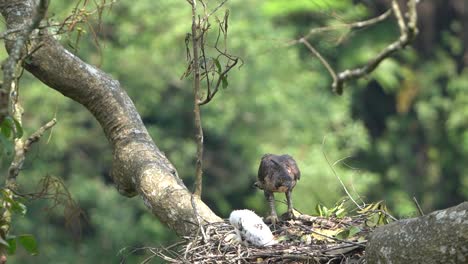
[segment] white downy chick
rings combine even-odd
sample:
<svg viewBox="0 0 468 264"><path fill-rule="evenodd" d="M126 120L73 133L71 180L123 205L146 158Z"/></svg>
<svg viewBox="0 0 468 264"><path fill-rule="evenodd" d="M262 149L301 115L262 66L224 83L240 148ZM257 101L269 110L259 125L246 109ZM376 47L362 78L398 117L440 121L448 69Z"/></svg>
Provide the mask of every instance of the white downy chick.
<svg viewBox="0 0 468 264"><path fill-rule="evenodd" d="M245 245L247 246L249 243L258 246L269 246L277 244L277 242L274 238L272 233L268 226L264 223L262 219L252 211L243 209L245 210L236 210L231 212L229 220L234 227L239 240Z"/></svg>

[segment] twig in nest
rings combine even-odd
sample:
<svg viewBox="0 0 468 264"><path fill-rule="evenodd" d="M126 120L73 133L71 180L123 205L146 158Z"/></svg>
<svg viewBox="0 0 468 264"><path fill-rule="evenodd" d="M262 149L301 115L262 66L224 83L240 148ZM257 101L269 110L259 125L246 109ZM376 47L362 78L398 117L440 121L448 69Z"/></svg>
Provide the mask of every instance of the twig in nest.
<svg viewBox="0 0 468 264"><path fill-rule="evenodd" d="M321 148L322 148L322 154L324 155L324 159L325 157L327 163L331 169L333 173L337 178L342 186L344 190L353 203L360 209L362 209L362 206L357 203L348 191L348 190L346 186L338 175L333 167L330 162L323 148L324 148L325 142L325 138L324 136L323 140Z"/></svg>
<svg viewBox="0 0 468 264"><path fill-rule="evenodd" d="M336 238L328 235L317 234L327 238L327 243L325 240L313 238L307 242L303 241L303 236L316 237L311 229L318 229L316 221L323 220L335 223L328 227L319 229L337 230L343 228L343 220L348 225L361 226L364 222L361 214L355 218L339 219L333 218L303 217L309 219L316 219L312 222L299 220L278 223L281 227L275 232L275 236L284 238L277 245L269 247L244 246L234 239L234 228L225 222L212 223L205 225L206 241L197 234L186 238L184 245L176 252L172 251L166 252L160 249L153 249L152 252L170 263L198 263L202 264L209 263L298 263L348 263L362 259L366 241L359 242ZM369 228L362 228L360 236L365 237L370 230Z"/></svg>
<svg viewBox="0 0 468 264"><path fill-rule="evenodd" d="M423 216L425 215L416 198L416 197L413 196L413 200L418 210L420 215Z"/></svg>
<svg viewBox="0 0 468 264"><path fill-rule="evenodd" d="M203 240L206 244L207 238L205 232L205 231L202 224L200 214L199 216L198 210L196 206L195 200L193 199L196 199L194 194L192 194L191 197L191 203L193 210L193 212L197 221L199 229L199 232L201 232L203 239Z"/></svg>

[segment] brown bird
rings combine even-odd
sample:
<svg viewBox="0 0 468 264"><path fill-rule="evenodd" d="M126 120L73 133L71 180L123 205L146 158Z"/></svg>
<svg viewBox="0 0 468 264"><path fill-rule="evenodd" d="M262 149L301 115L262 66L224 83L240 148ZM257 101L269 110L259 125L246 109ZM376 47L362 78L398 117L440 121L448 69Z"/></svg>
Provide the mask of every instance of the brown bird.
<svg viewBox="0 0 468 264"><path fill-rule="evenodd" d="M270 206L270 215L271 221L274 225L278 222L278 218L275 207L274 192L283 192L286 194L288 209L287 214L289 218L293 218L293 208L291 196L291 193L297 182L300 178L300 171L294 159L289 155L282 155L266 154L262 157L258 172L258 181L253 185L258 188L264 190L264 194Z"/></svg>

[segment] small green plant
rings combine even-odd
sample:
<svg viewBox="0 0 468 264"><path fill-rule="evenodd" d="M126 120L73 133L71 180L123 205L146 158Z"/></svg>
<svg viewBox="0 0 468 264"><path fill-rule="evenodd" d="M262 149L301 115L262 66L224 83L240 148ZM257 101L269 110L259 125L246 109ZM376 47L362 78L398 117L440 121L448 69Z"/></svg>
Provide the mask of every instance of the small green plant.
<svg viewBox="0 0 468 264"><path fill-rule="evenodd" d="M12 219L13 216L25 216L27 209L23 202L23 198L16 195L8 188L2 188L0 191L0 209L1 213L0 226L0 243L1 247L5 248L8 255L14 255L19 244L28 252L33 255L37 255L39 253L38 249L38 245L36 240L33 235L27 234L14 235L9 232L11 227Z"/></svg>
<svg viewBox="0 0 468 264"><path fill-rule="evenodd" d="M358 213L366 216L366 222L365 222L368 227L374 227L384 225L389 223L395 220L390 214L388 209L385 204L384 201L378 201L380 202L373 203L366 206L362 209L356 212L358 212Z"/></svg>
<svg viewBox="0 0 468 264"><path fill-rule="evenodd" d="M335 217L340 218L344 217L349 214L348 213L345 204L348 200L347 199L343 199L336 203L335 202L335 206L331 208L327 208L325 205L319 204L316 205L316 210L319 216L324 217Z"/></svg>
<svg viewBox="0 0 468 264"><path fill-rule="evenodd" d="M317 204L316 207L317 214L321 217L328 218L335 218L340 219L345 226L336 228L333 231L327 230L328 234L338 239L345 240L349 239L366 240L362 235L362 231L371 229L375 227L385 225L395 220L396 220L390 213L383 200L370 204L365 204L359 207L349 206L350 199L344 198L337 202L334 207L329 208L321 204ZM321 230L321 234L325 231Z"/></svg>

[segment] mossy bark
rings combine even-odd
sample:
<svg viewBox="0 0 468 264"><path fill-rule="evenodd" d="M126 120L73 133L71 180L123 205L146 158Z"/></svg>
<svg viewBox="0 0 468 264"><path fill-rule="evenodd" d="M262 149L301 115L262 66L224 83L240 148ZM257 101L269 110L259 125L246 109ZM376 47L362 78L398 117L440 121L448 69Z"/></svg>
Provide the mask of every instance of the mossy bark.
<svg viewBox="0 0 468 264"><path fill-rule="evenodd" d="M423 263L427 264L438 263L468 263L468 201L459 205L443 210L433 212L427 215L416 218L406 219L394 222L376 229L370 236L366 250L366 255L367 263L393 263L404 264Z"/></svg>

